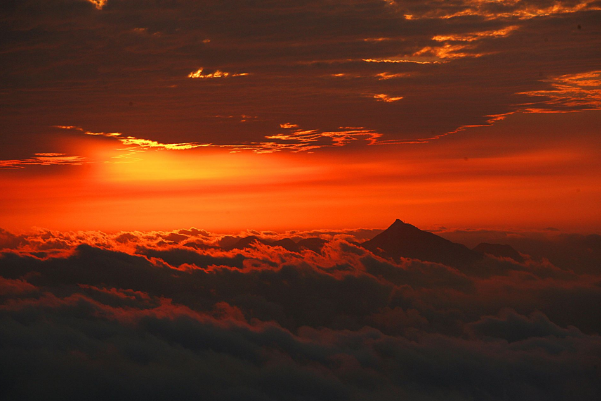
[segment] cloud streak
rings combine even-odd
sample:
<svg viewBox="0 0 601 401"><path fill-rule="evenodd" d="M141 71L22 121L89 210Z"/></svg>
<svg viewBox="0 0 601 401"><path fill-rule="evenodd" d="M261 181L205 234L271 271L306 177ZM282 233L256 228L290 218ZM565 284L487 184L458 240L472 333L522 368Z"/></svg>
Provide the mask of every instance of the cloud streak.
<svg viewBox="0 0 601 401"><path fill-rule="evenodd" d="M61 153L36 153L34 157L22 159L10 160L0 160L0 168L13 169L21 169L27 166L37 165L41 166L62 165L66 165L79 166L84 164L88 161L85 157L79 156L71 156Z"/></svg>
<svg viewBox="0 0 601 401"><path fill-rule="evenodd" d="M584 73L562 75L545 81L551 85L552 89L523 92L517 94L533 97L540 97L547 99L539 102L524 104L524 111L530 113L561 113L582 111L589 110L601 110L601 71L593 71Z"/></svg>
<svg viewBox="0 0 601 401"><path fill-rule="evenodd" d="M446 19L475 16L485 18L489 20L504 19L514 19L524 20L555 15L568 14L574 13L585 10L600 10L596 1L588 0L565 1L561 0L549 1L542 2L527 0L505 0L499 1L463 0L446 4L440 4L444 2L434 2L441 6L419 10L418 8L412 9L411 4L407 4L403 0L393 2L399 6L409 5L409 10L404 16L409 19L418 19L422 18L427 19L433 18Z"/></svg>
<svg viewBox="0 0 601 401"><path fill-rule="evenodd" d="M110 133L100 132L93 132L87 131L82 128L73 126L57 126L56 128L79 131L86 135L95 136L101 136L116 139L126 146L131 146L135 149L148 150L154 149L155 150L187 150L202 147L212 146L210 144L188 143L173 143L167 144L158 142L153 140L137 138L130 136L125 136L121 133L115 132Z"/></svg>
<svg viewBox="0 0 601 401"><path fill-rule="evenodd" d="M203 68L201 68L196 71L189 73L187 77L194 79L202 79L221 78L234 77L245 76L250 75L247 73L236 73L232 74L228 72L224 72L220 70L216 70L212 73L207 74L203 74Z"/></svg>

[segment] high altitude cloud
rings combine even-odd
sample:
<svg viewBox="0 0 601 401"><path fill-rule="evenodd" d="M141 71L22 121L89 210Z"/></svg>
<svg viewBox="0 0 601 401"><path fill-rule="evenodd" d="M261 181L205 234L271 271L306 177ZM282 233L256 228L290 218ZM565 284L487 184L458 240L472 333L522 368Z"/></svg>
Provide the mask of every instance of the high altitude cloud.
<svg viewBox="0 0 601 401"><path fill-rule="evenodd" d="M573 112L587 110L601 110L601 71L592 71L576 74L570 74L552 78L548 82L552 83L552 89L524 92L519 94L534 97L546 98L546 100L525 104L525 112L536 113L554 113Z"/></svg>
<svg viewBox="0 0 601 401"><path fill-rule="evenodd" d="M36 153L33 157L24 159L10 160L0 160L0 168L23 168L29 165L41 165L45 166L52 165L81 165L85 162L85 158L80 156L70 156L60 153Z"/></svg>
<svg viewBox="0 0 601 401"><path fill-rule="evenodd" d="M490 116L518 110L522 93L555 95L557 79L597 71L599 39L596 26L600 6L594 1L392 1L372 0L329 2L237 2L235 7L229 2L143 2L136 0L89 1L67 0L56 2L32 0L7 3L2 9L4 36L12 39L4 43L2 101L3 135L12 135L0 152L1 160L26 160L36 153L69 153L64 143L45 134L55 124L74 124L92 132L119 132L157 144L212 144L252 149L267 136L279 135L281 121L291 121L303 128L329 133L341 127L359 127L379 134L390 143L408 143L483 124ZM403 102L373 102L366 94L400 94ZM253 115L254 120L218 118L224 115ZM228 79L245 73L244 79ZM547 109L534 104L532 110Z"/></svg>
<svg viewBox="0 0 601 401"><path fill-rule="evenodd" d="M185 150L192 149L203 146L208 146L211 144L185 143L171 143L167 144L147 139L142 139L129 136L123 136L123 134L116 132L109 133L99 132L89 132L79 127L71 126L57 126L57 128L79 131L87 135L96 136L102 136L116 139L126 146L133 146L134 148L138 147L142 149L154 149L152 148L163 150Z"/></svg>
<svg viewBox="0 0 601 401"><path fill-rule="evenodd" d="M192 72L188 74L188 78L199 79L221 78L234 77L245 76L249 73L234 73L234 74L217 70L211 73L203 73L204 68L201 68L196 71Z"/></svg>
<svg viewBox="0 0 601 401"><path fill-rule="evenodd" d="M417 18L440 18L445 19L468 16L477 16L489 19L508 19L512 18L527 19L558 14L567 14L585 10L598 10L600 6L594 0L547 0L543 1L531 0L472 0L446 1L436 0L426 3L431 7L418 7L413 1L397 0L390 0L390 4L407 9L405 16L410 19Z"/></svg>

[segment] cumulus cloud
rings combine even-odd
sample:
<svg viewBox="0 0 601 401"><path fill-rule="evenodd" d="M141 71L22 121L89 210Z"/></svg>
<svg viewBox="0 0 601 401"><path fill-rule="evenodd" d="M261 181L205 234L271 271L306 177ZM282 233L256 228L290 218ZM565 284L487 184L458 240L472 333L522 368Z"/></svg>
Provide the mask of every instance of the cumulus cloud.
<svg viewBox="0 0 601 401"><path fill-rule="evenodd" d="M35 381L42 390L52 387L68 400L96 387L99 398L109 391L122 398L139 385L155 394L201 395L213 399L227 399L254 394L254 399L303 396L315 399L386 399L403 393L413 398L432 397L450 391L465 399L481 393L497 399L508 390L519 399L536 394L544 398L565 390L565 380L577 380L583 395L596 395L599 390L593 379L595 356L601 346L598 336L585 335L576 329L559 327L539 312L528 318L510 310L499 317L484 317L464 325L471 339L427 331L442 322L452 325L452 311L390 305L390 286L352 268L366 253L336 245L328 251L328 260L338 251L339 261L335 266L318 266L311 262L281 261L279 265L248 266L242 271L224 266L207 272L197 267L184 272L138 257L83 246L67 259L56 259L37 264L28 259L3 259L3 274L25 274L37 285L29 284L23 279L4 279L10 298L1 306L3 353L16 356L10 366L2 365L3 376L11 379L3 389L5 397L35 397L27 384ZM263 247L246 255L267 260L274 257ZM403 278L399 290L415 282L411 277ZM42 379L49 371L57 374L52 383ZM490 342L479 336L506 339L510 342ZM553 384L551 388L539 385L539 379ZM80 387L67 385L77 376ZM509 380L513 372L520 372L519 380ZM571 366L571 376L565 377L565 366ZM508 388L501 383L514 383Z"/></svg>
<svg viewBox="0 0 601 401"><path fill-rule="evenodd" d="M562 270L547 263L489 258L474 270L411 259L392 260L377 256L345 237L361 241L362 231L273 233L249 232L262 241L249 242L244 248L222 249L226 237L193 228L169 232L69 233L47 231L18 235L2 232L4 250L0 259L0 344L3 398L35 398L50 391L72 400L94 391L96 397L124 398L147 391L149 396L199 396L214 400L294 398L331 399L396 399L400 393L412 399L435 399L452 392L457 400L477 397L528 399L534 397L571 399L594 398L599 394L600 328L589 306L601 301L600 275L548 274ZM287 235L299 242L317 235L332 238L316 251L305 248L291 251L277 244ZM44 249L59 248L63 253L38 254ZM202 242L206 248L189 246ZM576 382L579 392L571 393Z"/></svg>

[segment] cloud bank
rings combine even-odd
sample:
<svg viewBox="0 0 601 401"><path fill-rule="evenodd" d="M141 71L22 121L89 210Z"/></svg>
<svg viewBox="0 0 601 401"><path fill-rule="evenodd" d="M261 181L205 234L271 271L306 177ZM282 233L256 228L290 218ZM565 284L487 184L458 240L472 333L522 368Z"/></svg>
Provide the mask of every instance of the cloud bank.
<svg viewBox="0 0 601 401"><path fill-rule="evenodd" d="M43 399L50 393L64 399L106 399L183 397L216 400L252 399L383 400L405 398L418 400L449 399L594 399L601 394L601 337L595 306L601 301L601 272L579 273L524 254L523 261L487 256L471 269L402 258L396 261L374 255L359 245L374 234L363 231L285 233L251 232L225 237L194 228L169 232L67 233L43 231L19 235L0 231L0 293L2 397L9 399ZM311 238L321 238L321 248L291 247Z"/></svg>
<svg viewBox="0 0 601 401"><path fill-rule="evenodd" d="M65 0L57 1L30 0L6 3L0 8L4 35L2 68L5 73L0 93L3 134L11 138L0 150L0 161L27 160L36 153L67 153L65 144L46 131L57 124L74 124L92 132L119 132L157 144L214 144L264 152L305 148L301 142L285 143L265 139L281 134L280 125L287 121L320 133L336 132L340 127L358 127L382 137L381 143L423 143L464 127L483 125L490 117L518 111L598 110L598 89L575 79L598 71L600 39L597 20L601 9L598 1L553 0L485 1L394 1L372 0L282 2L258 1L213 1ZM221 119L223 115L258 116L253 120Z"/></svg>

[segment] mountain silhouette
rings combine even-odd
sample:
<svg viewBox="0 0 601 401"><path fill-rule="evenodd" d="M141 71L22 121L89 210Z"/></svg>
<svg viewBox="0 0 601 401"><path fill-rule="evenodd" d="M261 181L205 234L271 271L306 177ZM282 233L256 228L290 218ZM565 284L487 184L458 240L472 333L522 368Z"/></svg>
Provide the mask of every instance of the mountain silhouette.
<svg viewBox="0 0 601 401"><path fill-rule="evenodd" d="M488 254L497 257L510 258L520 263L524 261L524 258L514 248L509 245L503 244L479 243L473 250L477 252Z"/></svg>
<svg viewBox="0 0 601 401"><path fill-rule="evenodd" d="M378 255L397 259L401 257L417 259L424 261L436 262L455 267L461 267L470 265L483 256L481 254L468 248L464 245L455 243L429 232L423 231L416 227L397 219L390 227L370 240L363 243L362 246L367 249Z"/></svg>

